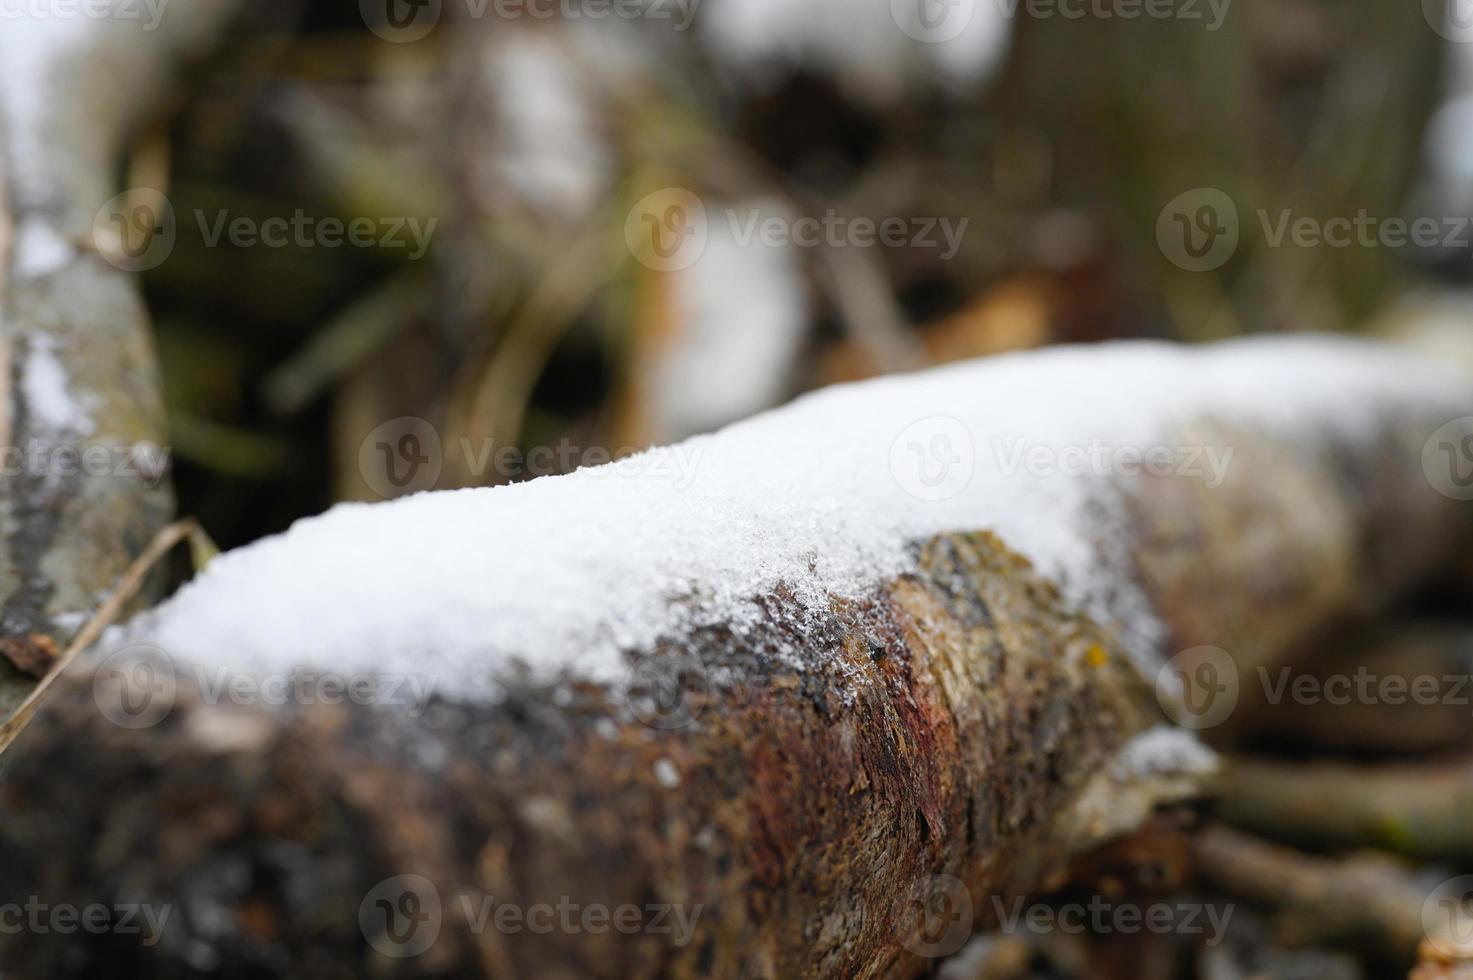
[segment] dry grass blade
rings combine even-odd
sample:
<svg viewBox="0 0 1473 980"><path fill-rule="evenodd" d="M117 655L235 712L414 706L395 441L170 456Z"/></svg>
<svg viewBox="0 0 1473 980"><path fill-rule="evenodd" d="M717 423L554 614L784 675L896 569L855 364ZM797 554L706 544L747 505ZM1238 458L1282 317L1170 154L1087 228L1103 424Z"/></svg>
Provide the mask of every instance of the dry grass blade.
<svg viewBox="0 0 1473 980"><path fill-rule="evenodd" d="M5 751L29 722L52 684L66 670L79 654L97 640L104 629L115 621L132 598L137 594L150 570L174 547L182 541L193 538L201 531L194 519L184 519L161 529L148 546L124 572L111 594L63 653L56 665L6 722L0 726L0 754Z"/></svg>

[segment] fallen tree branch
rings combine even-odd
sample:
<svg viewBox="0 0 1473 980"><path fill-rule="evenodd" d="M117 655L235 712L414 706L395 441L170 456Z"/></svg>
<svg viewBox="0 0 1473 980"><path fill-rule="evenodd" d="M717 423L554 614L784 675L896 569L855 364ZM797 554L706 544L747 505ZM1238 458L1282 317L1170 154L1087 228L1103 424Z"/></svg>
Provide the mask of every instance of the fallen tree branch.
<svg viewBox="0 0 1473 980"><path fill-rule="evenodd" d="M989 918L989 897L1035 893L1082 851L1138 826L1159 803L1182 799L1212 762L1196 742L1159 726L1157 671L1182 644L1218 641L1243 665L1281 660L1330 623L1381 604L1450 563L1467 538L1467 515L1427 484L1421 448L1447 417L1473 410L1463 382L1372 345L1277 341L1189 353L1155 346L1056 351L834 390L708 438L560 480L339 509L278 538L220 558L173 602L109 638L83 668L67 672L5 758L0 900L135 903L176 913L149 941L32 932L0 937L0 957L34 975L99 958L165 977L207 967L225 976L307 970L316 976L915 976ZM1228 472L1011 473L993 447L1017 434L1057 455L1088 446L1236 448ZM569 907L603 911L534 930L525 919ZM683 482L668 471L693 455L701 461ZM1139 408L1117 410L1121 385Z"/></svg>
<svg viewBox="0 0 1473 980"><path fill-rule="evenodd" d="M1234 759L1216 780L1222 816L1227 822L1264 834L1321 847L1372 846L1407 855L1428 858L1465 859L1473 856L1473 768L1465 761L1438 764L1358 765L1339 763L1293 764L1246 758Z"/></svg>
<svg viewBox="0 0 1473 980"><path fill-rule="evenodd" d="M0 564L0 718L9 717L172 512L163 406L146 313L130 273L142 254L102 254L113 214L129 222L144 202L113 205L115 166L125 137L157 109L182 63L201 52L232 15L236 0L201 0L160 13L156 23L99 8L95 16L10 18L0 38L0 323L3 327L6 410L2 427L6 461L0 484L5 529ZM143 246L173 217L150 209Z"/></svg>
<svg viewBox="0 0 1473 980"><path fill-rule="evenodd" d="M1426 935L1422 911L1429 892L1402 866L1388 857L1368 853L1337 860L1311 857L1284 847L1272 845L1221 827L1207 827L1195 839L1193 850L1201 875L1229 894L1274 911L1275 940L1293 949L1324 943L1368 949L1399 964L1402 969L1411 964Z"/></svg>

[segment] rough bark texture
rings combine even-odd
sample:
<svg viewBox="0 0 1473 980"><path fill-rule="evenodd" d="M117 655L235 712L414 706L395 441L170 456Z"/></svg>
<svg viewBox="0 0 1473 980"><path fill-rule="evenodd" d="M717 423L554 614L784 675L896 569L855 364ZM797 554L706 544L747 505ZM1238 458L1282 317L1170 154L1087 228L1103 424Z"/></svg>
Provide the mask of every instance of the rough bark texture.
<svg viewBox="0 0 1473 980"><path fill-rule="evenodd" d="M172 515L173 501L165 474L118 464L139 446L153 447L152 460L168 445L161 391L146 312L131 274L104 261L93 235L94 220L115 191L116 156L126 135L156 109L181 61L194 54L230 19L236 0L204 0L164 15L150 31L134 19L89 19L65 46L34 40L43 68L14 97L43 103L45 114L0 112L0 333L5 409L2 442L25 459L7 457L0 488L0 717L6 719L154 534ZM48 400L67 398L76 418L58 425L54 405L38 403L32 378L38 354L48 360ZM22 252L37 235L53 241L58 255L40 263ZM26 24L8 24L12 44L25 44ZM80 468L78 458L90 452L108 463Z"/></svg>
<svg viewBox="0 0 1473 980"><path fill-rule="evenodd" d="M57 975L72 958L91 963L126 954L153 975L180 975L202 950L229 976L281 970L305 975L684 976L892 976L919 973L928 961L913 954L917 889L938 873L957 876L980 894L1029 888L1076 849L1069 807L1127 737L1151 721L1145 689L1109 636L1063 608L1056 591L988 535L943 538L926 546L921 575L899 581L863 605L837 605L825 621L789 624L812 644L801 671L776 654L794 606L772 596L773 635L746 640L717 629L633 665L637 679L626 702L591 686L563 694L527 685L494 708L438 704L418 719L366 709L314 708L281 715L201 705L186 683L162 725L123 731L99 716L88 677L72 679L16 746L7 770L3 859L15 872L0 891L45 882L52 901L96 901L103 881L111 899L177 902L179 918L156 946L106 950L44 934L11 938L4 961L22 974ZM515 903L673 903L700 915L688 944L660 934L512 933L470 928L461 898L479 908L484 895ZM391 960L365 944L357 916L361 900L384 878L415 874L432 883L441 911L439 940L420 957ZM74 850L74 832L96 843Z"/></svg>
<svg viewBox="0 0 1473 980"><path fill-rule="evenodd" d="M1181 433L1182 444L1234 448L1234 457L1220 486L1178 476L1142 480L1126 494L1135 523L1128 545L1137 575L1170 631L1169 654L1207 644L1227 651L1240 672L1243 686L1259 684L1254 668L1302 658L1351 624L1364 625L1409 589L1444 571L1459 555L1473 519L1467 508L1432 491L1419 463L1426 422L1388 416L1375 437L1359 444L1327 434L1313 444L1297 444L1219 421L1209 421Z"/></svg>
<svg viewBox="0 0 1473 980"><path fill-rule="evenodd" d="M1069 608L1056 588L991 534L946 535L917 545L915 572L816 617L778 588L765 597L761 629L713 627L629 654L629 686L501 677L507 696L495 705L434 701L428 711L300 703L279 709L207 701L191 665L172 664L173 700L118 681L134 673L116 661L64 677L32 724L6 753L0 828L0 902L144 903L173 913L158 937L25 931L0 937L0 963L22 976L82 975L123 965L161 977L209 968L220 975L905 977L924 973L960 930L987 924L991 901L1057 884L1078 852L1138 827L1158 803L1181 798L1192 762L1177 733L1166 754L1141 753L1160 717L1151 682L1135 665L1155 654L1128 639L1137 623L1107 630ZM1170 651L1195 642L1228 647L1238 667L1284 659L1335 623L1369 613L1451 560L1467 540L1466 517L1428 487L1418 461L1428 419L1390 419L1374 439L1293 446L1264 434L1213 427L1204 437L1232 441L1242 456L1221 488L1182 478L1140 480L1120 488L1133 518L1113 556L1144 586ZM635 934L591 926L511 927L495 917L499 905L527 914L536 907L636 907ZM694 921L684 943L669 931L679 916ZM148 727L113 724L151 711Z"/></svg>

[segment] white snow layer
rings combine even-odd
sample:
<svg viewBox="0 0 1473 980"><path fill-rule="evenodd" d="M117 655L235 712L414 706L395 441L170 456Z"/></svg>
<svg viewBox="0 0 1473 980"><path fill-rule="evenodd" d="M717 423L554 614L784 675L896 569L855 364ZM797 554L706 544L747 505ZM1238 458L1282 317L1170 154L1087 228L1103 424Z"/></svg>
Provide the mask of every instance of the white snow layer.
<svg viewBox="0 0 1473 980"><path fill-rule="evenodd" d="M697 24L716 61L742 76L762 83L782 74L779 69L799 66L827 71L854 91L882 101L897 98L919 78L928 76L961 89L973 88L997 71L1010 43L1011 22L1000 4L969 0L947 3L923 0L718 0L704 7Z"/></svg>
<svg viewBox="0 0 1473 980"><path fill-rule="evenodd" d="M135 641L155 644L177 659L263 676L303 669L345 673L430 675L447 695L495 697L491 675L516 656L542 677L560 672L616 683L628 673L619 651L680 634L686 614L670 598L698 594L711 615L745 628L757 618L750 600L783 581L805 604L826 609L830 593L857 598L913 564L907 543L942 531L990 529L1060 583L1068 600L1117 627L1143 665L1157 662L1161 639L1140 594L1120 589L1122 550L1112 547L1111 477L1047 475L1013 467L1019 447L1142 446L1182 439L1182 426L1211 416L1293 437L1310 459L1327 437L1361 439L1390 408L1415 409L1431 428L1455 414L1473 414L1473 381L1436 363L1385 345L1335 337L1238 340L1206 349L1136 342L1015 354L828 389L716 433L606 466L518 485L423 494L387 504L344 504L271 538L220 557L170 602L110 639L109 650Z"/></svg>

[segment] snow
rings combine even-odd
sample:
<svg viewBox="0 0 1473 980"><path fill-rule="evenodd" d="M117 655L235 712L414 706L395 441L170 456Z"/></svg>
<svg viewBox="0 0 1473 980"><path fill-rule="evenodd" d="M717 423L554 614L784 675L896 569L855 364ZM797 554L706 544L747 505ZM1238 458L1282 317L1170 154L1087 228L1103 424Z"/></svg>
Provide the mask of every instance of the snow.
<svg viewBox="0 0 1473 980"><path fill-rule="evenodd" d="M602 198L614 172L610 153L592 115L574 52L547 32L507 32L486 65L488 91L495 96L501 146L495 162L498 180L544 211L574 218L586 218Z"/></svg>
<svg viewBox="0 0 1473 980"><path fill-rule="evenodd" d="M1218 760L1214 752L1200 742L1192 732L1167 725L1159 725L1136 735L1124 747L1111 764L1111 776L1123 782L1159 776L1209 776L1217 770Z"/></svg>
<svg viewBox="0 0 1473 980"><path fill-rule="evenodd" d="M777 404L790 389L792 369L802 349L809 322L809 297L801 259L793 242L768 243L755 234L745 242L735 219L716 216L709 223L709 236L700 257L688 268L672 273L674 334L671 345L655 363L651 383L651 414L660 434L655 441L706 432ZM779 202L750 199L731 209L730 214L780 216L789 224L793 218Z"/></svg>
<svg viewBox="0 0 1473 980"><path fill-rule="evenodd" d="M1068 601L1120 630L1131 654L1145 668L1164 660L1163 637L1142 594L1122 584L1118 478L1093 471L1071 476L1012 467L996 448L1023 438L1054 453L1091 444L1146 447L1180 440L1184 425L1214 416L1284 434L1310 458L1329 438L1364 439L1389 409L1405 409L1430 430L1453 415L1473 414L1473 381L1438 364L1388 346L1334 337L1240 340L1205 349L1136 342L1022 353L829 389L679 447L696 469L675 480L674 450L661 449L615 464L511 486L424 494L385 504L349 504L220 558L163 607L108 640L110 650L132 642L154 643L176 658L266 675L302 667L333 671L430 675L441 694L494 699L497 675L516 657L539 677L569 675L618 684L629 672L621 651L649 646L691 627L690 607L745 630L759 618L751 600L783 581L809 608L827 609L830 594L858 598L914 564L910 543L942 531L990 529L1059 582ZM670 599L693 595L702 603L673 606Z"/></svg>
<svg viewBox="0 0 1473 980"><path fill-rule="evenodd" d="M76 250L48 221L30 218L21 222L13 244L12 275L18 281L43 278L60 271L76 258Z"/></svg>
<svg viewBox="0 0 1473 980"><path fill-rule="evenodd" d="M72 395L66 371L56 353L53 339L42 334L30 334L28 338L28 349L25 368L21 377L21 386L31 429L55 435L89 435L95 426L88 414Z"/></svg>
<svg viewBox="0 0 1473 980"><path fill-rule="evenodd" d="M1009 45L1011 26L1000 5L971 0L924 10L933 0L710 0L696 21L704 43L715 59L738 76L761 85L780 79L781 69L800 66L825 70L854 92L880 102L897 99L927 73L942 83L963 90L974 88L997 71ZM941 12L941 20L930 29L925 24Z"/></svg>
<svg viewBox="0 0 1473 980"><path fill-rule="evenodd" d="M50 120L48 98L56 87L55 75L66 70L68 57L73 59L95 24L82 18L33 17L22 24L11 19L0 19L0 131L4 136L3 148L7 159L0 166L0 173L8 173L9 179L28 192L21 196L29 199L46 187L51 178L51 161L45 150Z"/></svg>

